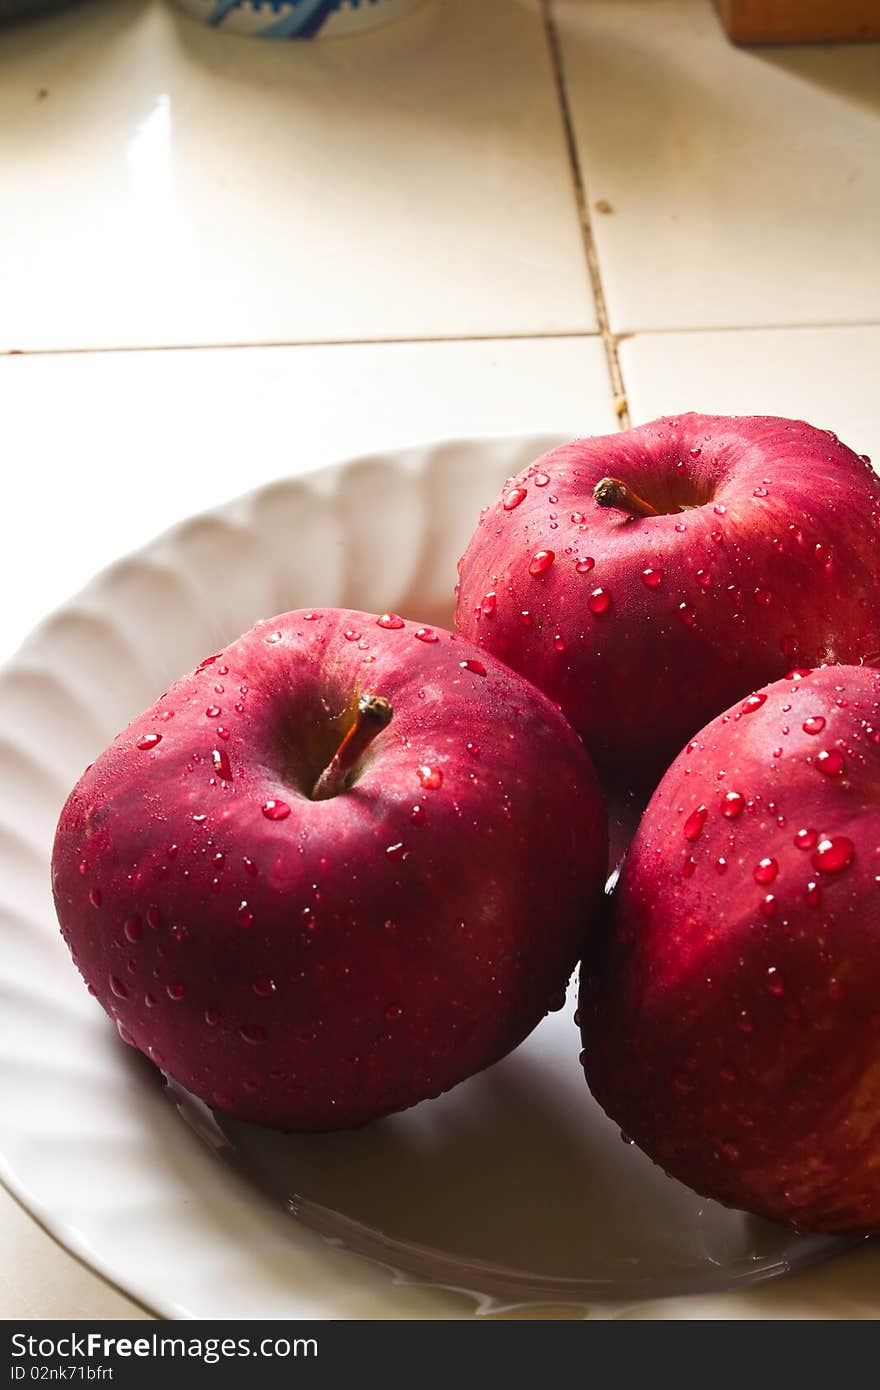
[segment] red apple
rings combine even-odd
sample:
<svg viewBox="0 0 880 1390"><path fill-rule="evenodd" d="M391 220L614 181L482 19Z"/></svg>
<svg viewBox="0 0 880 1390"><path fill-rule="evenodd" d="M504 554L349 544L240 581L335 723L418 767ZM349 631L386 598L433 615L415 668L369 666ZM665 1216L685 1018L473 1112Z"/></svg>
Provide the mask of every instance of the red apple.
<svg viewBox="0 0 880 1390"><path fill-rule="evenodd" d="M774 418L724 418L689 414L610 436L575 441L539 459L506 485L499 500L485 512L460 564L457 630L525 675L562 706L602 768L646 777L666 766L688 737L737 697L797 666L863 661L880 653L880 482L869 466L830 434L801 422Z"/></svg>
<svg viewBox="0 0 880 1390"><path fill-rule="evenodd" d="M187 675L123 732L79 781L61 814L53 856L55 902L63 934L89 987L117 1023L121 1034L197 1096L236 1116L288 1129L351 1127L438 1093L501 1057L526 1035L560 996L578 956L607 861L604 813L589 757L559 712L522 678L449 633L388 616L333 610L290 613L263 623Z"/></svg>
<svg viewBox="0 0 880 1390"><path fill-rule="evenodd" d="M582 978L580 1013L587 1081L604 1109L659 1165L703 1195L810 1231L880 1232L880 671L843 666L793 674L739 703L704 729L670 767L647 808L622 870L612 923L589 950Z"/></svg>

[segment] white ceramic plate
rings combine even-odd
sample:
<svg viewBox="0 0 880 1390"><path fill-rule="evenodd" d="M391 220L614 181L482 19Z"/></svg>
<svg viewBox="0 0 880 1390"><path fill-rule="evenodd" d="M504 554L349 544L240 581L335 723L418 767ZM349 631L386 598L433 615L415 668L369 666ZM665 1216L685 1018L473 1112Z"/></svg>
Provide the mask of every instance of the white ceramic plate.
<svg viewBox="0 0 880 1390"><path fill-rule="evenodd" d="M57 932L50 896L48 864L55 821L65 795L82 769L130 719L181 673L264 616L295 607L338 604L450 623L455 564L480 509L502 482L556 439L452 442L360 460L269 487L182 525L108 571L38 629L0 678L0 1173L19 1198L63 1243L158 1314L173 1317L456 1317L528 1311L580 1316L874 1316L879 1260L866 1248L814 1265L830 1246L708 1204L663 1176L621 1138L586 1095L570 1001L508 1059L442 1098L355 1134L280 1137L240 1125L218 1126L209 1113L184 1101L185 1123L157 1071L125 1046L80 982ZM792 1266L810 1264L809 1273L757 1285Z"/></svg>

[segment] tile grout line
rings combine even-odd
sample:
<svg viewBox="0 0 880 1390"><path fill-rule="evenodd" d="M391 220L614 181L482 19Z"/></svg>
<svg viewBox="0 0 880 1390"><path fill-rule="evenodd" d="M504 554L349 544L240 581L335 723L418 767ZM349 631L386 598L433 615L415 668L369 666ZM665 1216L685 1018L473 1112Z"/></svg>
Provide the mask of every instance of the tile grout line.
<svg viewBox="0 0 880 1390"><path fill-rule="evenodd" d="M613 404L621 429L629 428L630 422L626 391L618 351L617 340L611 330L604 288L602 281L586 193L586 188L580 164L566 84L559 35L551 9L552 0L539 0L558 99L583 244L591 285L600 335L604 346L610 382L614 396Z"/></svg>
<svg viewBox="0 0 880 1390"><path fill-rule="evenodd" d="M236 351L286 349L426 345L434 343L447 344L540 341L587 341L599 338L599 331L582 329L563 330L508 332L367 338L311 338L261 341L233 340L222 342L186 342L166 344L124 344L75 347L39 347L20 349L0 349L0 358L27 358L47 356L216 351L231 350Z"/></svg>

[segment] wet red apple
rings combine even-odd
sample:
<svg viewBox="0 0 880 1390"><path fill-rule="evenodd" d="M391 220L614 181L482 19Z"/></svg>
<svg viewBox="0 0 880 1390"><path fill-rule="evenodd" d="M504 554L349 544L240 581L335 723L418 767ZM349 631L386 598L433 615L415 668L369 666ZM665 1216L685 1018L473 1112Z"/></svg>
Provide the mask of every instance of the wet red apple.
<svg viewBox="0 0 880 1390"><path fill-rule="evenodd" d="M594 1095L623 1131L670 1173L705 1196L809 1231L880 1232L880 671L843 666L792 674L745 699L704 729L675 761L652 797L624 864L611 924L587 950L580 1006L586 1076Z"/></svg>
<svg viewBox="0 0 880 1390"><path fill-rule="evenodd" d="M607 828L595 777L584 747L555 707L520 677L455 636L395 617L334 610L290 613L261 624L181 680L129 726L83 775L61 814L53 856L54 893L61 930L90 989L117 1024L121 1035L207 1103L243 1118L285 1128L330 1129L356 1125L438 1093L506 1054L555 1005L577 960L605 866Z"/></svg>
<svg viewBox="0 0 880 1390"><path fill-rule="evenodd" d="M740 695L784 674L790 666L859 661L880 654L880 482L868 465L832 435L799 421L762 417L726 418L689 414L610 436L578 440L541 458L507 484L498 500L484 513L460 565L457 630L525 675L563 707L603 769L647 777L666 766L691 734Z"/></svg>

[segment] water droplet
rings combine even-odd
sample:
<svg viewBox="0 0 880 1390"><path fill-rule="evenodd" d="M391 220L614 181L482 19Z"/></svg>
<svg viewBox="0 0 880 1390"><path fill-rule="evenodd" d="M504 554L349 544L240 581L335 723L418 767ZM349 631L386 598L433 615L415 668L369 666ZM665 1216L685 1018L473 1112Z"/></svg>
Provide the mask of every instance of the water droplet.
<svg viewBox="0 0 880 1390"><path fill-rule="evenodd" d="M529 572L534 578L543 574L553 565L555 558L555 553L551 550L537 550L531 558L529 565Z"/></svg>
<svg viewBox="0 0 880 1390"><path fill-rule="evenodd" d="M811 668L795 668L786 673L785 679L799 681L811 674Z"/></svg>
<svg viewBox="0 0 880 1390"><path fill-rule="evenodd" d="M802 727L803 731L812 735L817 735L823 731L826 726L826 719L821 716L813 716L808 718L803 722Z"/></svg>
<svg viewBox="0 0 880 1390"><path fill-rule="evenodd" d="M715 515L722 517L726 515L727 507L723 504L716 504L713 509Z"/></svg>
<svg viewBox="0 0 880 1390"><path fill-rule="evenodd" d="M204 1015L204 1020L207 1026L213 1027L218 1025L222 1018L222 1014L216 1008L205 1008Z"/></svg>
<svg viewBox="0 0 880 1390"><path fill-rule="evenodd" d="M435 643L439 640L436 632L431 627L422 627L417 629L414 635L419 640L426 643Z"/></svg>
<svg viewBox="0 0 880 1390"><path fill-rule="evenodd" d="M256 1045L265 1042L267 1036L265 1028L260 1025L254 1024L242 1024L239 1031L241 1037L247 1044Z"/></svg>
<svg viewBox="0 0 880 1390"><path fill-rule="evenodd" d="M721 805L721 811L723 816L728 819L735 819L741 814L745 807L746 803L745 797L737 791L730 791L723 797Z"/></svg>
<svg viewBox="0 0 880 1390"><path fill-rule="evenodd" d="M765 588L757 588L754 592L754 600L757 605L763 607L768 607L772 601L772 595L771 591Z"/></svg>
<svg viewBox="0 0 880 1390"><path fill-rule="evenodd" d="M404 628L404 621L397 614L391 613L382 613L376 620L376 625L388 630L398 630Z"/></svg>
<svg viewBox="0 0 880 1390"><path fill-rule="evenodd" d="M467 659L458 663L461 669L481 677L485 677L487 673L483 663L475 659Z"/></svg>
<svg viewBox="0 0 880 1390"><path fill-rule="evenodd" d="M687 879L691 878L695 872L697 866L696 862L692 857L688 857L684 862L682 869L682 876Z"/></svg>
<svg viewBox="0 0 880 1390"><path fill-rule="evenodd" d="M276 991L277 987L275 980L268 976L261 976L253 981L252 988L254 993L261 997L267 997Z"/></svg>
<svg viewBox="0 0 880 1390"><path fill-rule="evenodd" d="M186 989L184 983L173 983L166 986L166 992L168 996L172 1001L179 1002L185 997Z"/></svg>
<svg viewBox="0 0 880 1390"><path fill-rule="evenodd" d="M766 919L770 919L776 916L778 912L778 903L776 897L772 894L767 894L760 905L762 914Z"/></svg>
<svg viewBox="0 0 880 1390"><path fill-rule="evenodd" d="M361 637L361 633L359 630L352 628L348 628L343 632L344 639L350 642L357 642Z"/></svg>
<svg viewBox="0 0 880 1390"><path fill-rule="evenodd" d="M820 906L822 899L822 892L820 887L814 880L808 883L805 893L805 899L809 906Z"/></svg>
<svg viewBox="0 0 880 1390"><path fill-rule="evenodd" d="M767 698L767 694L759 692L751 695L741 703L741 713L746 714L751 713L762 707Z"/></svg>
<svg viewBox="0 0 880 1390"><path fill-rule="evenodd" d="M100 908L103 899L101 889L96 886L91 889L89 896L90 902L95 909Z"/></svg>
<svg viewBox="0 0 880 1390"><path fill-rule="evenodd" d="M855 847L853 841L845 836L835 836L831 837L823 837L819 842L811 860L814 867L820 872L826 874L835 874L840 872L851 864L855 855Z"/></svg>
<svg viewBox="0 0 880 1390"><path fill-rule="evenodd" d="M759 486L752 490L755 497L763 498L769 495L767 487Z"/></svg>
<svg viewBox="0 0 880 1390"><path fill-rule="evenodd" d="M600 587L593 590L588 599L587 604L589 611L595 615L601 615L607 612L611 604L611 596L610 591Z"/></svg>
<svg viewBox="0 0 880 1390"><path fill-rule="evenodd" d="M542 472L535 474L534 483L536 487L544 487L548 485L550 481L549 476Z"/></svg>
<svg viewBox="0 0 880 1390"><path fill-rule="evenodd" d="M153 904L148 907L146 914L146 921L151 930L158 930L161 923L161 918L158 906Z"/></svg>
<svg viewBox="0 0 880 1390"><path fill-rule="evenodd" d="M116 976L112 974L109 977L110 989L115 996L121 999L125 999L129 997L129 991L126 985Z"/></svg>
<svg viewBox="0 0 880 1390"><path fill-rule="evenodd" d="M407 857L409 852L406 846L402 842L398 842L387 847L385 852L388 858L394 861L402 861Z"/></svg>
<svg viewBox="0 0 880 1390"><path fill-rule="evenodd" d="M483 616L488 617L494 616L497 606L497 594L493 591L488 591L482 599L481 610Z"/></svg>
<svg viewBox="0 0 880 1390"><path fill-rule="evenodd" d="M721 875L727 872L728 865L727 860L723 857L719 857L716 863L716 872Z"/></svg>
<svg viewBox="0 0 880 1390"><path fill-rule="evenodd" d="M148 750L154 748L162 739L162 735L157 733L147 733L138 740L136 746L140 750Z"/></svg>
<svg viewBox="0 0 880 1390"><path fill-rule="evenodd" d="M740 1031L748 1035L753 1032L753 1023L747 1011L744 1010L740 1012L737 1022L737 1025Z"/></svg>
<svg viewBox="0 0 880 1390"><path fill-rule="evenodd" d="M84 859L79 862L78 871L80 875L85 876L88 872L88 862Z"/></svg>
<svg viewBox="0 0 880 1390"><path fill-rule="evenodd" d="M778 873L778 862L772 858L763 858L755 867L753 871L753 876L756 882L763 884L768 884L775 880Z"/></svg>
<svg viewBox="0 0 880 1390"><path fill-rule="evenodd" d="M206 718L218 718L222 712L220 707L216 705L209 705L205 711Z"/></svg>
<svg viewBox="0 0 880 1390"><path fill-rule="evenodd" d="M132 943L138 942L142 937L143 931L141 919L136 913L125 920L124 927L124 933L126 940Z"/></svg>
<svg viewBox="0 0 880 1390"><path fill-rule="evenodd" d="M119 1036L123 1042L130 1046L136 1046L134 1038L130 1032L120 1020L117 1020L117 1029Z"/></svg>
<svg viewBox="0 0 880 1390"><path fill-rule="evenodd" d="M580 559L576 562L575 568L577 573L582 574L588 573L595 567L595 561L593 557L588 556Z"/></svg>
<svg viewBox="0 0 880 1390"><path fill-rule="evenodd" d="M245 899L240 904L238 910L238 920L239 926L245 929L249 929L254 924L254 913Z"/></svg>
<svg viewBox="0 0 880 1390"><path fill-rule="evenodd" d="M641 572L641 580L645 586L652 589L659 587L663 580L664 572L662 569L647 568Z"/></svg>
<svg viewBox="0 0 880 1390"><path fill-rule="evenodd" d="M420 785L423 789L435 790L441 788L443 781L443 773L441 769L432 767L428 765L422 765L417 770L417 774Z"/></svg>
<svg viewBox="0 0 880 1390"><path fill-rule="evenodd" d="M841 981L833 977L829 980L827 992L829 996L832 1000L838 1001L844 996L844 987Z"/></svg>
<svg viewBox="0 0 880 1390"><path fill-rule="evenodd" d="M214 749L212 753L212 758L213 764L216 774L221 780L228 781L232 780L232 772L229 757L225 750Z"/></svg>
<svg viewBox="0 0 880 1390"><path fill-rule="evenodd" d="M705 590L710 587L712 582L712 576L710 571L702 568L698 570L695 577L699 586Z"/></svg>
<svg viewBox="0 0 880 1390"><path fill-rule="evenodd" d="M816 764L820 772L827 776L838 776L844 771L845 763L843 756L839 750L835 749L821 751L816 760Z"/></svg>
<svg viewBox="0 0 880 1390"><path fill-rule="evenodd" d="M415 824L424 824L426 820L426 814L424 808L419 804L414 804L411 810L410 819Z"/></svg>
<svg viewBox="0 0 880 1390"><path fill-rule="evenodd" d="M503 501L503 509L507 511L513 510L520 505L527 495L527 490L522 487L516 487L507 492Z"/></svg>
<svg viewBox="0 0 880 1390"><path fill-rule="evenodd" d="M554 648L559 653L564 653L566 649L566 644L561 634L556 634L554 638Z"/></svg>
<svg viewBox="0 0 880 1390"><path fill-rule="evenodd" d="M262 806L262 813L267 819L275 821L285 819L290 813L290 808L288 804L281 800L273 799L269 799Z"/></svg>
<svg viewBox="0 0 880 1390"><path fill-rule="evenodd" d="M204 670L218 660L219 654L214 654L205 658L196 666L195 671L196 674Z"/></svg>
<svg viewBox="0 0 880 1390"><path fill-rule="evenodd" d="M390 1021L394 1021L400 1018L403 1013L403 1007L398 1003L391 1003L386 1006L384 1013L386 1020Z"/></svg>
<svg viewBox="0 0 880 1390"><path fill-rule="evenodd" d="M679 619L686 627L694 627L696 620L696 611L686 603L682 602L679 606L677 613Z"/></svg>
<svg viewBox="0 0 880 1390"><path fill-rule="evenodd" d="M685 839L692 842L698 839L701 834L708 815L708 808L702 804L689 815L684 823L683 832Z"/></svg>

